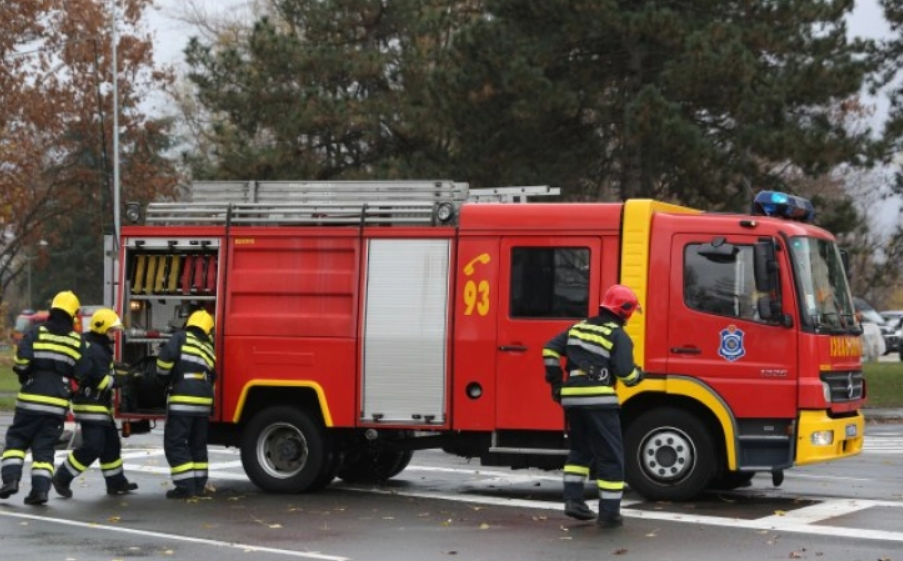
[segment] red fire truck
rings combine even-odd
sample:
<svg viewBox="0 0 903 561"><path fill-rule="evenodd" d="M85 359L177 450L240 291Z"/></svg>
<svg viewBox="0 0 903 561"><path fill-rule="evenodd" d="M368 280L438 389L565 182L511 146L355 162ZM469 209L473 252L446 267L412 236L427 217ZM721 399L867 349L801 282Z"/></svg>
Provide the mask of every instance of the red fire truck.
<svg viewBox="0 0 903 561"><path fill-rule="evenodd" d="M258 487L276 493L322 489L337 477L354 482L386 480L403 471L415 450L436 448L495 467L561 469L567 448L562 409L551 400L540 355L545 342L572 323L595 313L606 287L619 282L634 288L644 308L627 326L647 379L635 388L620 388L629 487L651 500L683 500L710 488L732 488L746 484L756 472L767 472L779 485L787 468L857 455L863 446L865 384L861 367L861 345L841 253L831 234L806 222L813 212L807 200L768 191L757 197L755 214L716 214L649 200L608 203L486 202L488 192L445 180L417 182L232 182L194 184L191 202L131 207L121 236L119 305L127 325L119 346L120 359L148 370L120 392L120 416L133 432L145 430L165 412L164 392L150 373L156 349L194 308L205 307L215 314L218 380L210 443L239 447L245 472ZM529 189L511 188L489 192L500 199Z"/></svg>

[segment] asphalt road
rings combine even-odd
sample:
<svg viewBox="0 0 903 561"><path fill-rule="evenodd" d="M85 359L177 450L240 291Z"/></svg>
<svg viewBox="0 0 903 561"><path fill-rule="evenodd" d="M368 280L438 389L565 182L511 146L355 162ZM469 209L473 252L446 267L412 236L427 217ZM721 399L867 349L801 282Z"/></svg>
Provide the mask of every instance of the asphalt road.
<svg viewBox="0 0 903 561"><path fill-rule="evenodd" d="M409 469L383 487L360 487L337 482L322 492L309 495L272 495L259 492L244 476L236 450L211 448L212 496L186 501L169 501L162 496L171 485L158 434L129 438L124 456L128 476L141 485L137 493L124 497L108 497L96 466L73 483L74 499L53 498L46 507L30 507L21 503L24 492L0 503L0 551L3 559L78 561L128 559L181 559L226 561L235 559L414 560L584 560L614 557L649 559L758 561L764 559L872 560L903 559L903 424L868 424L866 452L851 460L790 470L782 487L774 489L768 477L756 476L751 487L736 492L709 495L688 503L647 503L628 492L624 505L625 528L607 532L562 516L560 474L488 468L437 452L417 452Z"/></svg>

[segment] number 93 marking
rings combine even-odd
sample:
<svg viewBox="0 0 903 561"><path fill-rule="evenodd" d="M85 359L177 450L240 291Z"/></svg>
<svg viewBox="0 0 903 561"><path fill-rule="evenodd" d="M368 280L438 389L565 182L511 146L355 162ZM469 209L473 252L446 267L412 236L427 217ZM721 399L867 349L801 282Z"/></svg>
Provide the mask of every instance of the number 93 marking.
<svg viewBox="0 0 903 561"><path fill-rule="evenodd" d="M465 306L464 315L468 316L473 315L474 307L480 316L486 316L489 312L490 307L489 302L490 288L487 280L481 280L478 282L474 280L468 280L464 287L464 298Z"/></svg>

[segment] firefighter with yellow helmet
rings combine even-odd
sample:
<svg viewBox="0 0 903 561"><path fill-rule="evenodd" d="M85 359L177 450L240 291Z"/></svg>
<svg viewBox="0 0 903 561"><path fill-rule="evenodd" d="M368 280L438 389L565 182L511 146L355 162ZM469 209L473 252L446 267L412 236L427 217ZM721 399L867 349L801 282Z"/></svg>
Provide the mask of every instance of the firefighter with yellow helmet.
<svg viewBox="0 0 903 561"><path fill-rule="evenodd" d="M46 503L54 471L54 449L63 432L64 421L69 409L71 393L71 381L85 376L92 362L86 357L86 344L74 328L74 321L80 306L79 300L73 292L65 291L57 294L53 300L47 322L28 331L18 347L13 368L22 386L17 398L14 419L7 432L0 470L3 484L0 488L0 499L6 499L18 492L27 451L32 452L31 491L23 501L31 505L42 505Z"/></svg>
<svg viewBox="0 0 903 561"><path fill-rule="evenodd" d="M137 484L128 481L124 474L121 453L121 443L113 415L113 391L117 378L113 366L113 335L124 327L117 313L111 309L101 308L91 316L89 332L82 335L87 344L87 355L91 361L91 367L84 377L77 379L78 389L72 400L72 408L75 420L81 424L82 444L69 455L57 468L52 481L54 488L59 495L68 498L72 497L71 483L73 479L84 472L94 461L99 459L108 495L126 494L137 489Z"/></svg>
<svg viewBox="0 0 903 561"><path fill-rule="evenodd" d="M168 388L167 415L164 427L164 450L175 488L166 492L166 497L174 499L187 498L204 494L208 476L207 436L210 416L213 409L213 386L216 378L215 365L215 355L211 339L214 321L210 313L203 309L193 312L188 318L184 330L177 331L161 349L156 361L157 373Z"/></svg>

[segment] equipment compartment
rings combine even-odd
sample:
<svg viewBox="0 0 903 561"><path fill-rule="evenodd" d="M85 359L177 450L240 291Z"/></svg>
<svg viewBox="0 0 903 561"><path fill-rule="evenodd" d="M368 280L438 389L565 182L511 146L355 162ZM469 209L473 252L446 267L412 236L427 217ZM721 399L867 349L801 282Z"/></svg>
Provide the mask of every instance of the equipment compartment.
<svg viewBox="0 0 903 561"><path fill-rule="evenodd" d="M215 314L220 259L218 239L162 239L128 239L125 249L125 278L123 284L122 317L124 328L121 344L120 360L129 365L132 375L120 391L119 414L162 416L165 412L165 389L155 376L155 358L161 345L176 331L182 327L191 312L203 308Z"/></svg>

